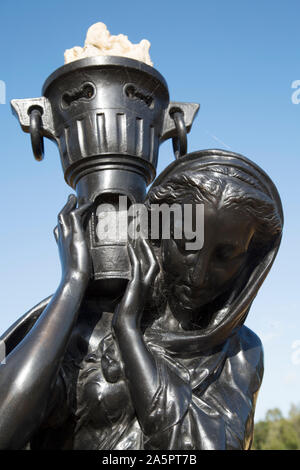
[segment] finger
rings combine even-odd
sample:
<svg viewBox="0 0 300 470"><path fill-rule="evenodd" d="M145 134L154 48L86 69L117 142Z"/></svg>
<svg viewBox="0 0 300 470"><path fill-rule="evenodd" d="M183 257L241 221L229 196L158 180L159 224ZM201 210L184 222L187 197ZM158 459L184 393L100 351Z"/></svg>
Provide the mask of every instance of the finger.
<svg viewBox="0 0 300 470"><path fill-rule="evenodd" d="M76 209L74 211L75 215L77 216L77 215L81 217L85 215L91 207L93 204L92 200L87 202L81 205Z"/></svg>
<svg viewBox="0 0 300 470"><path fill-rule="evenodd" d="M77 199L75 195L70 195L67 201L67 202L58 215L58 222L65 235L68 233L69 229L69 215L71 211L75 208L77 203Z"/></svg>
<svg viewBox="0 0 300 470"><path fill-rule="evenodd" d="M89 201L78 208L74 210L70 213L72 228L76 233L82 233L83 224L83 220L84 216L86 216L88 212L88 208L89 210L93 204L93 202Z"/></svg>
<svg viewBox="0 0 300 470"><path fill-rule="evenodd" d="M54 238L55 236L56 243L58 243L59 233L58 226L56 226L53 230Z"/></svg>
<svg viewBox="0 0 300 470"><path fill-rule="evenodd" d="M75 195L74 194L70 194L67 201L65 205L60 212L60 213L58 214L63 216L67 214L76 207L77 201L77 199Z"/></svg>
<svg viewBox="0 0 300 470"><path fill-rule="evenodd" d="M152 282L153 279L157 274L159 270L159 266L155 255L153 249L150 244L146 239L141 239L141 244L148 267L147 270L145 277L146 282Z"/></svg>
<svg viewBox="0 0 300 470"><path fill-rule="evenodd" d="M135 251L138 258L139 259L143 269L143 272L147 272L146 271L148 267L148 260L145 256L142 240L143 239L139 236L135 241Z"/></svg>
<svg viewBox="0 0 300 470"><path fill-rule="evenodd" d="M131 243L129 241L128 246L128 252L132 268L132 279L138 279L140 276L140 264L138 258L134 249Z"/></svg>
<svg viewBox="0 0 300 470"><path fill-rule="evenodd" d="M135 243L134 248L136 255L140 263L141 268L144 280L149 268L149 260L144 248L143 240L144 239L140 236L135 239Z"/></svg>

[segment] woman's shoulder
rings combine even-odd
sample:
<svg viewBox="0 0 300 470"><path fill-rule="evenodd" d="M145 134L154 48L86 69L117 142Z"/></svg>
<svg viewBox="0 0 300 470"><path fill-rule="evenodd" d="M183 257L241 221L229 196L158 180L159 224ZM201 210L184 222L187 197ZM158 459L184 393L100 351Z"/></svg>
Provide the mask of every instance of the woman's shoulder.
<svg viewBox="0 0 300 470"><path fill-rule="evenodd" d="M228 359L232 365L239 365L238 369L241 375L249 378L253 375L256 379L255 382L261 383L264 370L264 358L262 342L258 336L250 329L244 325L230 338L230 343L228 351Z"/></svg>
<svg viewBox="0 0 300 470"><path fill-rule="evenodd" d="M262 365L263 363L263 346L261 341L259 337L250 329L244 325L239 329L239 330L236 336L239 343L240 348L244 353L244 355L250 359L256 363Z"/></svg>
<svg viewBox="0 0 300 470"><path fill-rule="evenodd" d="M238 337L239 337L241 342L244 346L246 349L246 347L251 348L262 348L262 343L260 339L256 333L255 333L249 328L244 325L239 329L238 333Z"/></svg>

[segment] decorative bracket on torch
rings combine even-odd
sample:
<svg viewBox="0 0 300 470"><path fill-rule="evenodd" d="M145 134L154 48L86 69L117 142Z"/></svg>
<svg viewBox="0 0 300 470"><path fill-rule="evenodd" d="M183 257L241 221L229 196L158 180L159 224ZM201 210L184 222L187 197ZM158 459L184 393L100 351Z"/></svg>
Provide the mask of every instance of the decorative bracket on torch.
<svg viewBox="0 0 300 470"><path fill-rule="evenodd" d="M168 107L165 112L164 122L163 127L162 134L160 140L162 142L170 138L178 137L178 131L176 123L174 119L174 113L181 113L183 116L186 129L187 133L189 133L191 129L194 120L199 110L200 106L198 103L174 102L170 102Z"/></svg>
<svg viewBox="0 0 300 470"><path fill-rule="evenodd" d="M44 154L44 148L43 137L47 137L53 140L55 135L51 105L48 99L44 97L39 97L41 98L23 99L19 100L15 99L11 101L11 106L14 114L19 121L23 131L31 134L31 140L33 153L37 161L42 161Z"/></svg>

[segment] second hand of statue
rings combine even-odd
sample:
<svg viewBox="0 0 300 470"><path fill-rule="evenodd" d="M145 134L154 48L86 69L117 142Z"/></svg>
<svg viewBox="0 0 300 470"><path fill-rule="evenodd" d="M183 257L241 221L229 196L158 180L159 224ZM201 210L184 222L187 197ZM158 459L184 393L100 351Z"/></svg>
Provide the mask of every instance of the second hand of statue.
<svg viewBox="0 0 300 470"><path fill-rule="evenodd" d="M127 287L126 291L118 308L115 313L113 321L113 327L116 329L125 322L135 328L140 326L140 322L144 307L151 288L158 273L159 269L155 256L149 243L144 239L138 238L134 246L132 242L128 242L128 252L132 268L132 278Z"/></svg>

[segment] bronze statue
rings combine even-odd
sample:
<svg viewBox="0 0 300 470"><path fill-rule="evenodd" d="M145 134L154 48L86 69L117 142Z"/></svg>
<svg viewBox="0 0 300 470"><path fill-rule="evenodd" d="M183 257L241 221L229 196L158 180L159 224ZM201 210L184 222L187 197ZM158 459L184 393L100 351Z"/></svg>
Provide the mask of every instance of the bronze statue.
<svg viewBox="0 0 300 470"><path fill-rule="evenodd" d="M145 198L141 179L137 179L137 191L120 174L141 173L143 155L128 155L124 149L117 153L90 155L80 139L72 148L78 159L71 159L70 140L66 147L62 141L69 133L58 134L60 115L51 131L59 141L67 181L75 187L79 198L71 195L59 215L55 231L62 267L62 280L54 295L43 301L26 314L3 335L8 353L6 365L0 367L0 447L7 449L145 449L149 450L250 449L252 440L255 403L263 373L263 355L261 342L253 332L243 325L251 305L275 258L280 243L283 221L280 198L272 181L258 166L241 155L221 150L209 150L186 154L183 122L180 118L180 106L172 104L175 125L160 123L160 136L179 137L174 146L178 158L157 177ZM172 219L170 237L158 237L140 238L123 243L114 246L96 243L93 233L100 196L113 205L118 194L127 194L135 202L144 202L150 215L155 204L190 206L193 212L198 204L204 205L204 246L197 250L187 249L187 238L175 236L176 216ZM46 118L35 106L30 125L32 141L38 156L45 129ZM80 111L99 95L100 84L96 83L97 93L81 96L79 84L73 85L74 109L77 121ZM54 94L65 97L62 114L71 104L66 104L66 92L49 80L45 90L55 115ZM80 68L91 67L91 59L83 59L79 68L67 66L67 79L62 86L69 87L76 69L75 80L81 81ZM147 90L126 96L147 113L150 105L145 100ZM119 66L134 70L136 61L113 58ZM167 98L161 109L171 111ZM152 168L147 162L143 171L144 176ZM121 165L121 152L129 158ZM92 61L91 73L96 74L95 63ZM150 73L150 67L144 66L144 73ZM95 76L88 83L95 83ZM87 153L80 156L83 148Z"/></svg>

